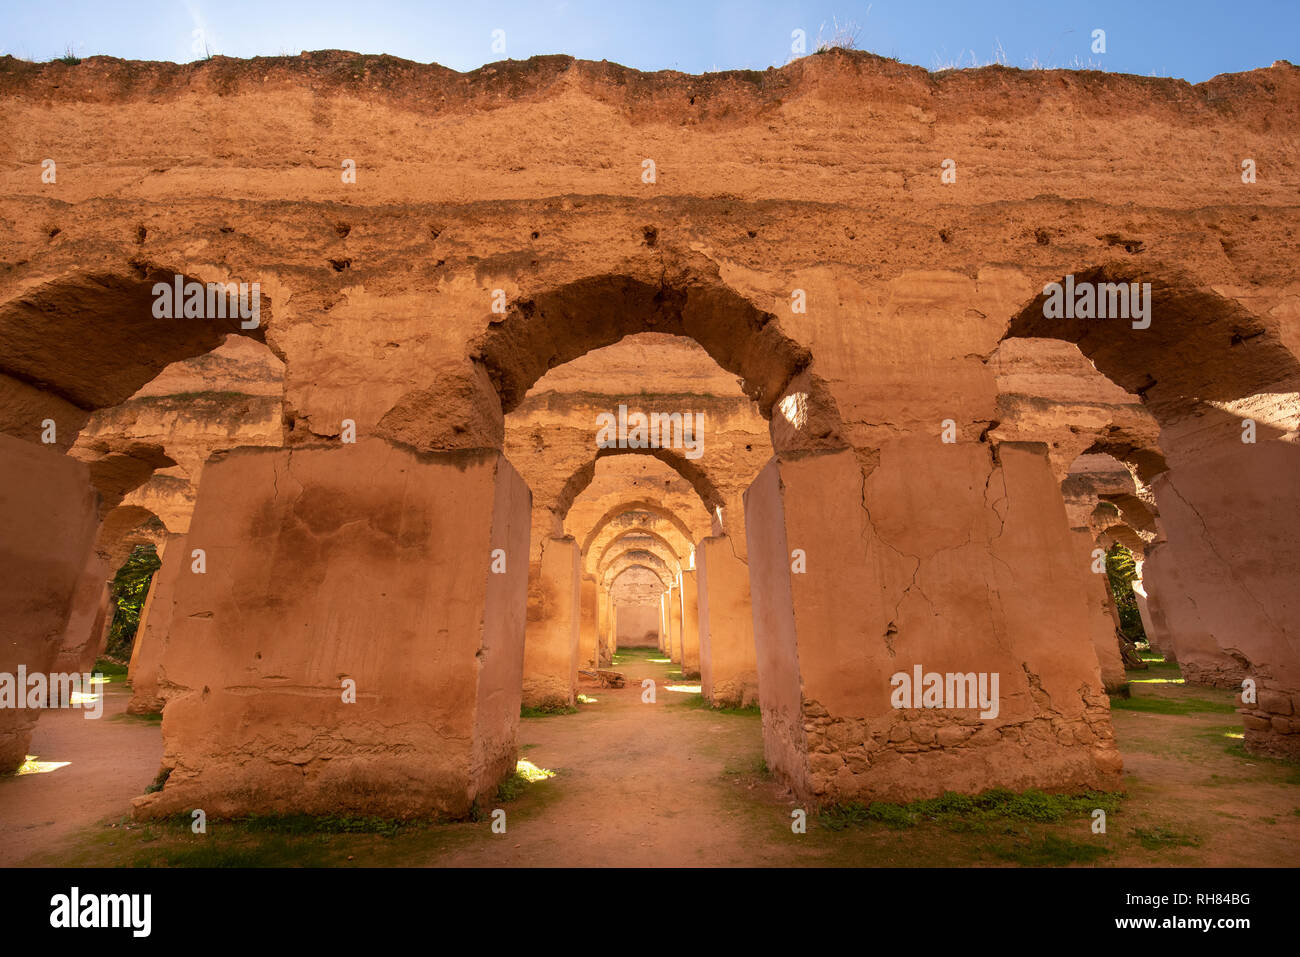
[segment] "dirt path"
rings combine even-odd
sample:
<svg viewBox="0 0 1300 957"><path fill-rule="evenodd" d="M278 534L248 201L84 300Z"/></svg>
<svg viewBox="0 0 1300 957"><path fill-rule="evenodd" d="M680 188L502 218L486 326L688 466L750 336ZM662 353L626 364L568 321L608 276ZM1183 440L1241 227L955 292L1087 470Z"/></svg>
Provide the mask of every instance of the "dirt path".
<svg viewBox="0 0 1300 957"><path fill-rule="evenodd" d="M436 861L447 865L526 866L556 865L681 866L755 864L754 821L737 792L750 792L747 782L727 782L729 768L739 780L757 769L762 759L761 723L756 716L717 714L691 706L699 682L673 682L667 677L677 666L636 657L616 666L628 679L624 689L583 688L594 703L581 705L581 714L523 720L520 732L521 759L556 772L556 797L515 824L507 816L507 834L459 849ZM642 702L642 680L648 678L656 682L655 704Z"/></svg>
<svg viewBox="0 0 1300 957"><path fill-rule="evenodd" d="M624 689L582 688L592 700L574 714L522 719L519 733L520 759L555 775L514 789L517 793L483 802L478 821L341 832L211 821L207 835L195 836L183 822L122 825L133 799L154 778L161 755L160 728L123 715L126 689L110 686L104 719L86 722L77 710L43 715L32 748L43 760L72 762L50 773L0 778L0 864L208 866L904 866L1062 864L1114 866L1300 866L1300 768L1247 755L1239 748L1231 693L1171 684L1134 684L1135 703L1121 703L1112 714L1125 764L1126 797L1109 821L1106 835L1093 835L1087 815L1051 824L971 819L954 823L919 819L901 829L873 821L838 830L811 814L806 835L790 829L793 800L762 765L761 720L753 713L719 713L699 706L696 683L674 682L675 665L635 651L616 665L629 678ZM506 833L493 833L491 813L499 807L506 812ZM643 703L641 680L655 681L656 702Z"/></svg>
<svg viewBox="0 0 1300 957"><path fill-rule="evenodd" d="M46 711L38 720L29 751L42 762L68 764L40 773L0 776L0 865L8 866L59 843L111 815L116 820L130 813L130 800L143 793L158 772L163 750L159 722L132 717L125 713L130 694L120 678L105 684L103 713L96 719L86 719L84 710L76 708Z"/></svg>

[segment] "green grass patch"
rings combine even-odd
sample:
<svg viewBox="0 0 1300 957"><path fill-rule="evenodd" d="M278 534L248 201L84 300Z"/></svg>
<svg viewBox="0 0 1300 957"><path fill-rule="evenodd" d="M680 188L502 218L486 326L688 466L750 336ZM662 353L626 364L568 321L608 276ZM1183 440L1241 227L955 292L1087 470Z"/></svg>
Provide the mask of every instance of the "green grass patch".
<svg viewBox="0 0 1300 957"><path fill-rule="evenodd" d="M306 846L300 841L293 841L281 836L251 844L230 844L197 840L181 844L155 848L142 848L133 855L132 866L144 868L257 868L320 867L336 863L335 855L324 853L325 849Z"/></svg>
<svg viewBox="0 0 1300 957"><path fill-rule="evenodd" d="M254 815L222 820L208 820L208 826L210 833L215 825L234 825L247 834L279 834L296 836L326 834L367 834L391 837L403 831L416 830L444 822L439 819L394 819L371 816L287 814ZM191 820L187 814L180 819L186 826Z"/></svg>
<svg viewBox="0 0 1300 957"><path fill-rule="evenodd" d="M1040 867L1056 867L1093 862L1111 852L1105 845L1078 842L1048 834L1040 838L1032 838L1012 844L990 848L991 852L997 858L1023 866Z"/></svg>
<svg viewBox="0 0 1300 957"><path fill-rule="evenodd" d="M1215 713L1230 714L1235 713L1235 706L1200 698L1179 699L1144 695L1124 698L1112 696L1110 703L1112 710L1120 710L1171 715L1185 715L1193 713Z"/></svg>
<svg viewBox="0 0 1300 957"><path fill-rule="evenodd" d="M757 703L742 707L734 707L724 706L720 707L704 706L714 713L732 715L751 717L761 717L761 710Z"/></svg>
<svg viewBox="0 0 1300 957"><path fill-rule="evenodd" d="M743 707L715 707L700 693L675 693L667 702L675 706L708 711L713 714L740 716L754 718L761 717L761 710L757 703Z"/></svg>
<svg viewBox="0 0 1300 957"><path fill-rule="evenodd" d="M183 813L140 826L101 830L94 840L104 853L120 855L115 863L144 868L167 867L251 868L256 867L321 867L342 864L348 851L355 848L351 842L369 838L382 840L427 829L435 820L404 820L342 815L257 815L207 821L205 834L193 834L191 816Z"/></svg>
<svg viewBox="0 0 1300 957"><path fill-rule="evenodd" d="M771 773L763 756L759 755L751 758L747 761L736 763L729 761L723 768L723 775L730 777L770 777Z"/></svg>
<svg viewBox="0 0 1300 957"><path fill-rule="evenodd" d="M1131 828L1130 833L1141 845L1145 850L1159 850L1164 848L1180 846L1197 847L1201 843L1199 837L1161 826L1156 825L1149 827L1137 827Z"/></svg>
<svg viewBox="0 0 1300 957"><path fill-rule="evenodd" d="M171 768L161 768L152 783L147 786L144 793L148 794L162 791L169 776L172 770Z"/></svg>
<svg viewBox="0 0 1300 957"><path fill-rule="evenodd" d="M885 802L872 802L866 805L858 801L826 808L818 816L818 821L821 826L831 831L841 831L853 827L862 827L872 823L879 823L894 829L903 829L912 827L917 821L917 817L904 806Z"/></svg>
<svg viewBox="0 0 1300 957"><path fill-rule="evenodd" d="M1300 785L1300 768L1294 762L1266 755L1254 754L1246 750L1241 725L1228 725L1208 728L1200 732L1199 737L1221 745L1225 754L1263 770L1266 775L1274 771L1280 774L1282 783L1289 785ZM1231 778L1224 782L1240 783L1243 778ZM1247 776L1251 772L1242 772Z"/></svg>
<svg viewBox="0 0 1300 957"><path fill-rule="evenodd" d="M665 703L673 706L697 709L708 707L707 703L701 693L673 693L671 697L665 699Z"/></svg>
<svg viewBox="0 0 1300 957"><path fill-rule="evenodd" d="M887 802L851 803L826 808L817 816L821 826L833 831L876 823L897 829L909 828L918 824L933 823L952 831L981 831L998 822L1026 822L1053 823L1076 818L1090 818L1094 809L1102 809L1109 816L1119 810L1122 795L1106 792L1088 792L1076 795L1050 794L1034 789L1018 793L1003 789L993 789L978 795L965 795L948 792L937 798L920 800L903 804Z"/></svg>
<svg viewBox="0 0 1300 957"><path fill-rule="evenodd" d="M404 831L420 830L451 823L451 819L436 816L405 818L339 814L323 815L294 813L247 815L229 818L207 818L208 835L230 828L236 829L245 834L326 835L335 834L360 834L392 836ZM159 828L165 832L171 828L191 834L192 816L188 811L153 820L143 828L146 832L152 828Z"/></svg>
<svg viewBox="0 0 1300 957"><path fill-rule="evenodd" d="M555 777L556 771L540 767L530 761L520 759L516 766L516 770L499 785L497 795L498 802L505 803L513 801L522 796L528 789L530 785L541 783Z"/></svg>
<svg viewBox="0 0 1300 957"><path fill-rule="evenodd" d="M669 657L667 653L651 647L634 647L617 650L612 656L612 665L625 664L631 662L649 662L653 660L661 660Z"/></svg>
<svg viewBox="0 0 1300 957"><path fill-rule="evenodd" d="M99 830L92 840L100 854L113 856L107 863L145 868L168 867L248 868L259 867L320 867L340 864L348 849L344 842L357 839L340 836L372 833L351 822L359 819L298 816L270 816L208 821L205 834L193 834L189 815L177 815L141 826L126 824L119 828Z"/></svg>
<svg viewBox="0 0 1300 957"><path fill-rule="evenodd" d="M538 718L577 713L579 709L575 706L559 703L548 703L537 707L521 706L520 718Z"/></svg>
<svg viewBox="0 0 1300 957"><path fill-rule="evenodd" d="M106 658L98 658L91 670L91 674L101 674L107 678L125 678L128 672L128 665Z"/></svg>
<svg viewBox="0 0 1300 957"><path fill-rule="evenodd" d="M498 788L497 797L498 802L506 803L516 800L525 792L530 783L526 776L517 771L502 782Z"/></svg>

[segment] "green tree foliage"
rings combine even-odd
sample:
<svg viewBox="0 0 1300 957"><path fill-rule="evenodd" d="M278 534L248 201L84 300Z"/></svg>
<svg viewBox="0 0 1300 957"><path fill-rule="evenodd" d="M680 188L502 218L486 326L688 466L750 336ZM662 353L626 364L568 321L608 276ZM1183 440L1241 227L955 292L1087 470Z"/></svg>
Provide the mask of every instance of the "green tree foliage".
<svg viewBox="0 0 1300 957"><path fill-rule="evenodd" d="M115 609L106 649L106 657L118 660L127 660L130 656L142 609L152 577L161 564L154 545L145 544L136 546L113 580L111 594Z"/></svg>
<svg viewBox="0 0 1300 957"><path fill-rule="evenodd" d="M1146 639L1131 582L1137 578L1136 566L1132 553L1125 547L1117 543L1108 550L1106 558L1106 567L1109 585L1120 619L1122 631L1127 639L1134 642Z"/></svg>

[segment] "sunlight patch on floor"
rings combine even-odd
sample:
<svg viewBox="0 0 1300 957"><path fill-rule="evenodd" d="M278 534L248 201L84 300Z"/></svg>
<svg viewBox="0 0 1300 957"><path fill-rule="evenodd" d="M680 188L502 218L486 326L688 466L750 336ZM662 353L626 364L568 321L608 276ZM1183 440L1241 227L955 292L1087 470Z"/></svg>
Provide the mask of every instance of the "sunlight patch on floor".
<svg viewBox="0 0 1300 957"><path fill-rule="evenodd" d="M529 761L520 759L517 763L516 769L518 774L522 776L530 783L535 783L555 776L555 771L548 769L542 768Z"/></svg>
<svg viewBox="0 0 1300 957"><path fill-rule="evenodd" d="M69 761L59 762L41 761L37 760L37 756L27 755L23 764L14 772L16 776L51 772L70 765Z"/></svg>

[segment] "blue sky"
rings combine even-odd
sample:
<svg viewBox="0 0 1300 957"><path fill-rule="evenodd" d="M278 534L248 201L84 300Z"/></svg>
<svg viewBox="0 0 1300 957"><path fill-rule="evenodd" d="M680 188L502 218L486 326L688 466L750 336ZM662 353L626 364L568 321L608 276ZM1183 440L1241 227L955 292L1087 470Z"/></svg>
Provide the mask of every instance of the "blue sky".
<svg viewBox="0 0 1300 957"><path fill-rule="evenodd" d="M778 66L792 58L792 31L803 29L810 53L820 34L831 35L834 23L855 25L858 47L931 69L1000 59L1011 66L1080 66L1201 81L1217 74L1267 66L1279 58L1300 62L1300 0L1112 0L1090 3L1037 0L872 0L868 2L795 2L791 0L521 0L515 2L407 0L0 0L0 52L35 60L50 60L70 48L80 57L100 53L135 59L190 61L202 55L196 29L212 52L241 57L331 48L380 53L467 70L495 60L551 53L614 61L643 70L676 69L686 72ZM1105 54L1093 52L1093 30L1105 30ZM493 52L493 30L504 30L505 54Z"/></svg>

